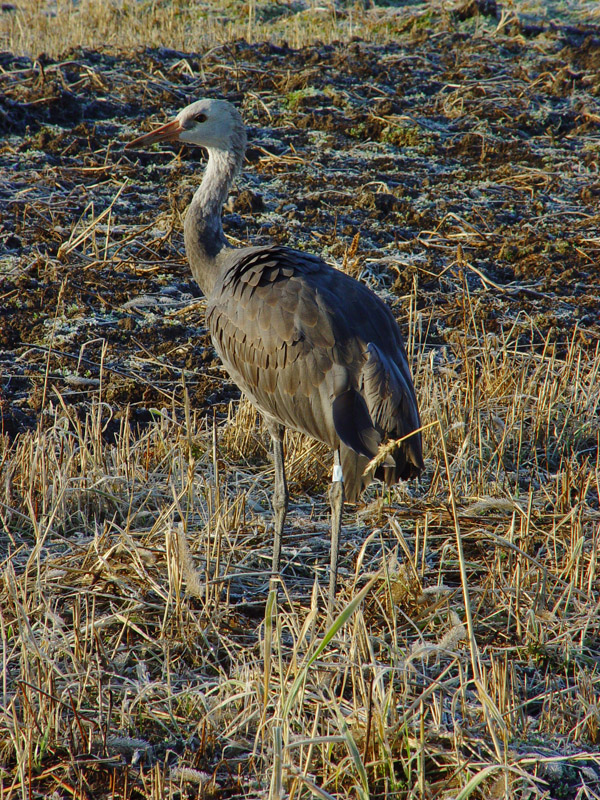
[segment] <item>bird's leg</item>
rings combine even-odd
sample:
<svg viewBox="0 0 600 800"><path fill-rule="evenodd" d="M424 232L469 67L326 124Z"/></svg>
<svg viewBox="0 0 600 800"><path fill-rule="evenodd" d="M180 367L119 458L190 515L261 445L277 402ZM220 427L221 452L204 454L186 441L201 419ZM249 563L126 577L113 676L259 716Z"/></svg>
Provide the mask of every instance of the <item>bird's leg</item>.
<svg viewBox="0 0 600 800"><path fill-rule="evenodd" d="M274 471L275 475L274 480L273 506L274 512L274 533L273 550L272 571L270 585L271 590L278 587L283 528L288 507L289 496L285 474L283 443L284 428L280 425L267 423L272 438Z"/></svg>
<svg viewBox="0 0 600 800"><path fill-rule="evenodd" d="M342 469L340 459L340 453L339 449L334 452L334 462L332 482L329 493L331 509L331 549L328 606L328 615L330 622L332 618L335 602L338 562L339 541L341 532L342 514L344 499L344 490Z"/></svg>

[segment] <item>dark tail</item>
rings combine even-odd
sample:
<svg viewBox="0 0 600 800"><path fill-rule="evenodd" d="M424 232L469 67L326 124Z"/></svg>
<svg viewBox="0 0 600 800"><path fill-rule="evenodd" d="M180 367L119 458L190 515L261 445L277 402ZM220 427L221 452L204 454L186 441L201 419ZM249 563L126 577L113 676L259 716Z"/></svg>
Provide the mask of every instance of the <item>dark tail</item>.
<svg viewBox="0 0 600 800"><path fill-rule="evenodd" d="M411 432L419 430L421 424L414 388L404 353L399 353L396 359L381 351L373 342L368 347L368 357L362 372L360 390L348 389L336 397L333 404L334 425L342 442L341 461L344 476L346 497L351 502L356 501L364 488L375 477L391 486L400 479L407 480L418 476L424 467L421 434ZM367 462L377 454L380 443L405 437L390 453L384 462L371 474L363 475Z"/></svg>

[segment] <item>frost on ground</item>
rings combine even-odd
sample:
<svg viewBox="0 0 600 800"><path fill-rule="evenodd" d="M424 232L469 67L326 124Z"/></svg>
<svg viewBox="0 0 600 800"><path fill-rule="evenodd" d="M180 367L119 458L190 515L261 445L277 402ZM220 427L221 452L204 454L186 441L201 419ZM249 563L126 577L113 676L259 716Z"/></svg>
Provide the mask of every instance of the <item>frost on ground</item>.
<svg viewBox="0 0 600 800"><path fill-rule="evenodd" d="M192 55L160 48L118 53L78 50L54 61L0 54L0 413L0 522L3 700L0 715L0 779L6 791L85 796L265 795L269 790L307 796L314 784L332 795L450 797L469 785L475 796L581 797L600 792L598 692L599 378L599 31L551 23L498 26L496 19L441 15L401 29L392 43L349 42L301 48L237 42ZM225 230L233 244L278 241L317 253L366 282L390 303L405 331L425 424L426 470L422 482L385 494L376 486L345 517L340 576L340 610L378 575L353 616L322 649L324 618L318 606L327 562L327 452L295 435L287 437L292 503L284 552L286 591L276 612L265 610L270 552L270 468L263 431L218 364L204 327L203 300L189 273L182 240L182 215L198 180L203 155L184 146L124 153L124 143L201 95L226 97L240 105L249 127L248 164L226 208Z"/></svg>

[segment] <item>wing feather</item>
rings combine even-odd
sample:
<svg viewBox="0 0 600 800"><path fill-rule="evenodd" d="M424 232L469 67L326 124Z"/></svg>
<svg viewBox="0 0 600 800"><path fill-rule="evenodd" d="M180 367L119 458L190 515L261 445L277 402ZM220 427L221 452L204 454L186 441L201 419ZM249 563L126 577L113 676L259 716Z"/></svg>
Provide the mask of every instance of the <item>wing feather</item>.
<svg viewBox="0 0 600 800"><path fill-rule="evenodd" d="M364 285L324 263L319 257L278 246L232 250L207 304L207 321L216 348L231 376L264 414L282 424L300 430L336 449L340 444L350 475L349 495L355 500L365 484L361 471L367 459L376 453L379 442L406 435L420 427L419 416L414 390L399 328L389 308ZM422 466L420 433L414 435L380 467L381 476L387 481L418 473Z"/></svg>

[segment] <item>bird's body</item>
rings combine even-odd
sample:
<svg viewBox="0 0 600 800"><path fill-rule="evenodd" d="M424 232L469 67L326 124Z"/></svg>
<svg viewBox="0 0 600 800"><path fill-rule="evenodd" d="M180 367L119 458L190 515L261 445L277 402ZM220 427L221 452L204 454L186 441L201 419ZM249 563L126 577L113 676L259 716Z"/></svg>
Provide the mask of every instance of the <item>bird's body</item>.
<svg viewBox="0 0 600 800"><path fill-rule="evenodd" d="M370 458L376 456L380 442L388 438L401 438L420 426L399 328L389 308L363 284L324 263L319 257L278 246L239 249L231 255L207 302L207 322L217 351L231 377L269 421L300 431L340 452L346 498L355 501L367 480L362 473ZM417 474L420 454L411 440L398 447L393 465L381 468L387 472L388 483Z"/></svg>
<svg viewBox="0 0 600 800"><path fill-rule="evenodd" d="M331 492L333 519L330 603L336 588L337 546L344 494L339 468L340 464L347 498L354 501L372 477L363 473L370 459L377 455L380 443L400 439L375 473L389 484L418 475L423 466L417 402L400 330L388 306L367 287L313 255L277 245L235 249L228 246L221 225L222 208L231 185L241 167L246 144L245 128L238 111L226 101L200 100L183 109L174 121L130 144L175 139L205 146L210 156L204 178L189 207L184 225L186 249L194 277L207 298L207 323L216 349L232 379L263 415L273 438L276 477L274 503L276 517L273 573L278 573L280 544L288 497L283 466L282 436L284 427L295 429L325 443L336 455L337 470Z"/></svg>

